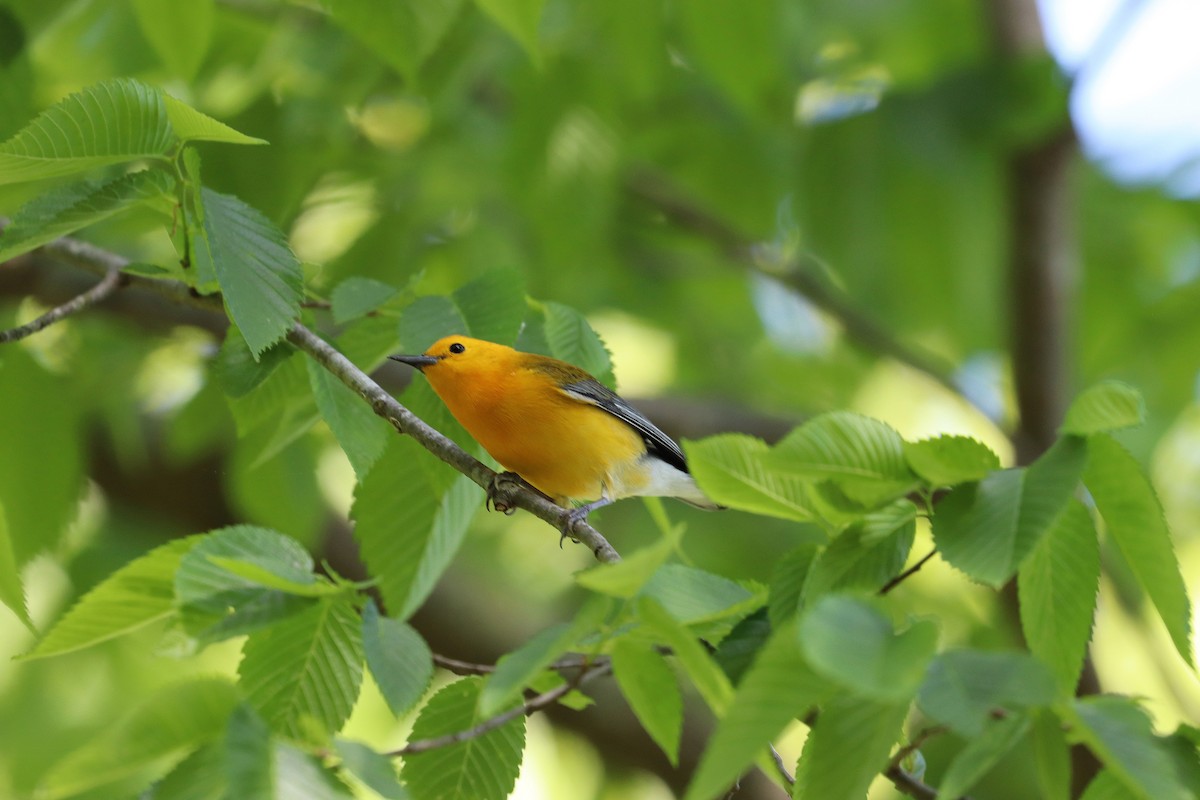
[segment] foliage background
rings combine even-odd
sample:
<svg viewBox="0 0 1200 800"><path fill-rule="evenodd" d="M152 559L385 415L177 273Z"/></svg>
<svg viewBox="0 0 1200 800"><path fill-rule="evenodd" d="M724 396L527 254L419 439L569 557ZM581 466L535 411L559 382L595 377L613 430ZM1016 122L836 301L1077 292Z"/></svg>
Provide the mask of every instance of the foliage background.
<svg viewBox="0 0 1200 800"><path fill-rule="evenodd" d="M674 434L690 438L736 429L773 439L816 411L849 407L888 421L908 437L962 431L987 440L1007 463L1026 463L1050 442L1069 394L1101 378L1122 378L1145 393L1149 424L1120 437L1155 475L1193 597L1200 571L1196 385L1200 328L1196 205L1153 189L1119 186L1076 153L1065 106L1070 84L1029 33L1032 5L1018 2L706 3L434 2L422 12L364 3L9 1L0 4L0 139L66 94L107 77L135 76L270 144L267 148L203 146L205 183L246 200L286 230L318 298L351 275L443 294L494 268L511 268L531 296L584 311L612 349L619 389ZM112 569L167 539L245 520L289 532L348 575L357 574L346 519L353 474L328 431L319 425L267 464L254 464L257 444L238 437L208 367L223 334L211 319L130 294L22 344L39 364L0 373L0 477L11 490L44 495L46 550L26 568L31 614L41 627ZM0 677L0 795L26 796L56 758L179 674L232 670L237 650L216 647L197 658L171 658L150 634L46 662L4 664ZM555 549L553 531L527 516L478 515L454 565L413 622L438 653L488 663L575 609L573 573L591 561L585 548ZM708 723L703 712L689 714L680 768L671 768L609 688L588 712L557 711L533 727L522 797L594 785L596 796L665 795L685 784ZM1104 690L1146 697L1160 731L1200 717L1200 694L1115 551L1108 547L1092 656ZM768 581L778 557L813 534L790 524L737 514L707 515L669 508L688 528L685 550L698 566L735 578ZM935 560L894 594L900 613L940 610L948 643L988 647L1012 642L1015 622L1006 601ZM76 294L88 279L33 255L0 269L3 328ZM127 219L89 229L88 238L142 261L170 261L171 243L144 220ZM851 304L840 320L766 273L794 257ZM623 553L655 540L657 530L638 501L606 510L597 523ZM350 730L383 746L404 735L369 690ZM976 797L1032 796L1027 771L997 768ZM4 655L27 651L32 639L13 616L0 617ZM0 211L12 213L35 189L21 184L0 187ZM376 377L397 395L410 376L393 366ZM925 749L933 771L949 745L935 739ZM914 351L936 376L901 362ZM864 318L885 335L853 336ZM664 197L682 199L692 217L674 213ZM37 463L5 456L37 452Z"/></svg>

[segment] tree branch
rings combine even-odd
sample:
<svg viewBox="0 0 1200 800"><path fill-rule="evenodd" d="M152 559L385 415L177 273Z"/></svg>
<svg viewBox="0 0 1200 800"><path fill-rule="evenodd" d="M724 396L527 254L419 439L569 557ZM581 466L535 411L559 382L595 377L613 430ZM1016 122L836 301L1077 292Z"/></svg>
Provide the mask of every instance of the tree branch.
<svg viewBox="0 0 1200 800"><path fill-rule="evenodd" d="M492 487L497 474L399 403L361 370L316 334L298 322L287 333L287 340L313 358L368 402L375 413L389 421L399 432L410 436L430 452L487 490ZM63 238L42 246L41 250L67 263L95 272L117 276L111 291L128 285L146 287L173 301L223 314L223 304L217 295L200 295L182 282L120 273L130 261L121 256L77 239ZM515 482L509 481L502 484L498 496L510 507L522 508L557 529L561 535L586 544L599 561L609 563L620 561L619 554L598 531L585 521L572 522L568 510Z"/></svg>
<svg viewBox="0 0 1200 800"><path fill-rule="evenodd" d="M101 281L90 289L67 302L52 309L31 322L8 330L0 331L0 344L20 340L46 328L68 316L100 302L112 294L119 288L122 281L122 275L119 269L109 268Z"/></svg>
<svg viewBox="0 0 1200 800"><path fill-rule="evenodd" d="M432 738L410 742L400 749L387 753L388 756L397 757L410 755L450 746L480 737L522 715L529 715L554 704L565 695L594 678L609 674L611 670L610 663L606 662L590 668L584 666L572 680L541 694L510 710L488 719L468 729Z"/></svg>
<svg viewBox="0 0 1200 800"><path fill-rule="evenodd" d="M939 792L902 768L901 763L911 754L916 751L929 739L946 732L948 728L942 725L935 725L921 730L909 743L898 749L892 757L883 773L901 793L920 800L937 800ZM955 800L971 800L967 797L963 796Z"/></svg>
<svg viewBox="0 0 1200 800"><path fill-rule="evenodd" d="M893 578L881 587L877 592L878 595L885 595L894 589L898 585L921 569L937 552L936 547L911 567Z"/></svg>
<svg viewBox="0 0 1200 800"><path fill-rule="evenodd" d="M894 359L926 375L956 395L970 402L953 379L953 367L935 354L903 343L855 306L846 296L820 277L819 273L803 258L793 259L775 269L767 269L756 255L756 248L748 238L686 196L661 175L643 171L631 175L626 182L627 191L653 206L675 225L711 242L729 259L751 270L782 281L839 322L848 337L865 350Z"/></svg>

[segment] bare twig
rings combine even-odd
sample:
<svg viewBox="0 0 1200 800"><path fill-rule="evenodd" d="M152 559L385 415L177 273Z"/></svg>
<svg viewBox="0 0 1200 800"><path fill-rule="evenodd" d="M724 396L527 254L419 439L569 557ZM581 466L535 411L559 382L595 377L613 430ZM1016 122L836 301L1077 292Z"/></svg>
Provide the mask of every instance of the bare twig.
<svg viewBox="0 0 1200 800"><path fill-rule="evenodd" d="M27 337L71 315L100 302L115 292L121 286L122 276L120 270L109 267L100 282L90 289L67 302L52 309L31 322L8 330L0 331L0 343L16 341Z"/></svg>
<svg viewBox="0 0 1200 800"><path fill-rule="evenodd" d="M461 676L488 675L495 671L495 665L464 661L434 653L432 657L435 665L450 672ZM594 666L608 663L608 658L604 656L590 658L580 655L562 657L550 665L548 669L557 671L582 669L590 665Z"/></svg>
<svg viewBox="0 0 1200 800"><path fill-rule="evenodd" d="M935 725L923 729L907 744L898 749L893 755L883 773L901 793L920 800L937 800L939 792L902 768L901 763L911 754L916 751L928 740L947 731L947 727L943 725ZM957 800L970 800L964 796Z"/></svg>
<svg viewBox="0 0 1200 800"><path fill-rule="evenodd" d="M891 591L897 586L922 568L926 562L930 560L937 552L936 547L923 557L911 567L893 578L881 587L876 594L881 595L885 595Z"/></svg>
<svg viewBox="0 0 1200 800"><path fill-rule="evenodd" d="M389 421L399 432L409 435L433 454L470 478L486 490L491 486L497 474L419 418L393 398L361 370L316 334L296 322L286 335L289 341L312 357L367 401L375 412ZM183 282L119 273L130 261L119 255L79 240L63 238L42 246L42 251L73 265L95 272L119 275L116 287L135 286L148 288L176 302L223 314L220 296L197 294ZM619 554L598 531L585 521L573 522L569 517L569 509L562 508L544 497L513 482L505 483L502 500L510 507L519 507L548 523L565 536L586 544L599 561L612 563L620 560Z"/></svg>
<svg viewBox="0 0 1200 800"><path fill-rule="evenodd" d="M575 678L553 689L543 693L508 711L488 719L468 729L432 738L411 742L399 749L386 754L393 757L411 755L449 746L477 738L504 725L520 716L529 715L552 705L567 694L587 682L611 672L611 665L606 662L590 668L582 667Z"/></svg>
<svg viewBox="0 0 1200 800"><path fill-rule="evenodd" d="M952 366L933 353L905 344L856 307L846 296L820 277L819 273L801 259L795 259L777 269L766 269L757 258L753 244L746 236L687 197L660 175L639 171L626 180L628 190L653 206L675 225L710 241L730 260L784 282L839 322L849 338L868 351L889 357L926 375L955 394L969 401L954 381Z"/></svg>

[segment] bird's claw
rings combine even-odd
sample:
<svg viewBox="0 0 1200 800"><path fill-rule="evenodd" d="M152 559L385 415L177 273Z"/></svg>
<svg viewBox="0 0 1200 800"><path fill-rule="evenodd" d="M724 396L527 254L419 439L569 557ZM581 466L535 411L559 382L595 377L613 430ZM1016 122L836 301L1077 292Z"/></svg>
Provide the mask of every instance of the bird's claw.
<svg viewBox="0 0 1200 800"><path fill-rule="evenodd" d="M516 473L508 472L497 473L487 488L485 506L489 510L493 509L506 515L512 515L516 509L516 505L510 502L511 492L524 482Z"/></svg>

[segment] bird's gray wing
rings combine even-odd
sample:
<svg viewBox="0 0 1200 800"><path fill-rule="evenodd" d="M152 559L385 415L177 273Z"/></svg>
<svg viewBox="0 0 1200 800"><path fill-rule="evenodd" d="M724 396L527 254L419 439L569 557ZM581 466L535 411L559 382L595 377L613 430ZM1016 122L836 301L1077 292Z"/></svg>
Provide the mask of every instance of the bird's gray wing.
<svg viewBox="0 0 1200 800"><path fill-rule="evenodd" d="M604 385L590 378L561 385L561 390L573 398L594 405L611 414L636 430L644 439L648 451L667 463L687 473L688 468L685 456L678 444L649 420L640 412Z"/></svg>

